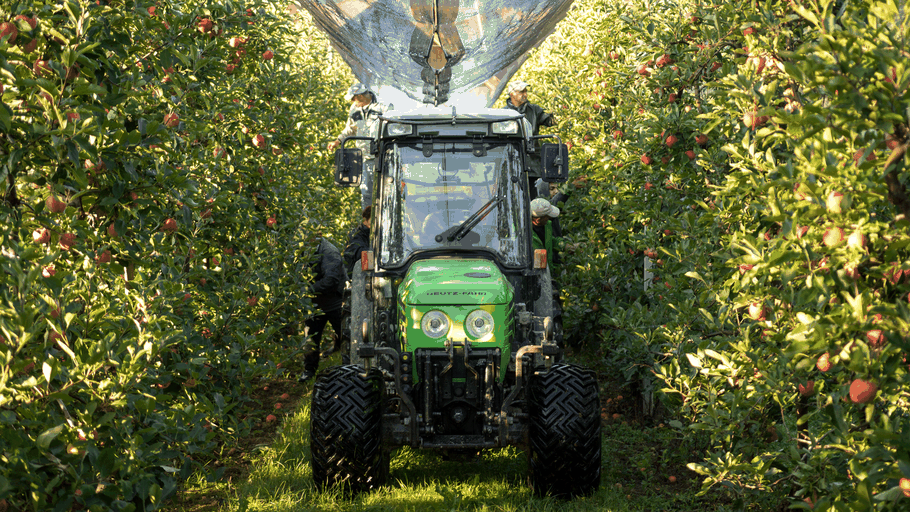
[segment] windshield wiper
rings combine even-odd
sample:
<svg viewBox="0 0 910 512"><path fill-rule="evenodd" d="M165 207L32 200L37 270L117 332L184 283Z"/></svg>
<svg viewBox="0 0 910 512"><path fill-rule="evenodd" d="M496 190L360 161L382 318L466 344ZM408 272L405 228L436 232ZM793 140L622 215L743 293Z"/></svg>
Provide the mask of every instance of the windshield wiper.
<svg viewBox="0 0 910 512"><path fill-rule="evenodd" d="M447 242L460 241L479 223L494 210L494 207L499 205L502 200L501 195L497 195L470 216L451 234L447 238ZM436 239L437 243L442 241L442 235L437 235Z"/></svg>

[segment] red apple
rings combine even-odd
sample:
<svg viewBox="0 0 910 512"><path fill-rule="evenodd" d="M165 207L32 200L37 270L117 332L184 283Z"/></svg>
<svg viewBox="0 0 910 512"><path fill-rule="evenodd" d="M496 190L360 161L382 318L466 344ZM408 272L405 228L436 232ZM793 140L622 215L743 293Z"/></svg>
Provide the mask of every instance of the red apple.
<svg viewBox="0 0 910 512"><path fill-rule="evenodd" d="M257 134L257 135L253 137L252 142L253 146L260 149L266 145L266 141L264 136L260 134Z"/></svg>
<svg viewBox="0 0 910 512"><path fill-rule="evenodd" d="M47 266L43 267L42 271L42 275L44 278L48 278L53 277L56 273L55 267L52 265Z"/></svg>
<svg viewBox="0 0 910 512"><path fill-rule="evenodd" d="M50 241L50 231L45 228L40 228L42 229L37 229L33 231L32 236L33 234L33 239L36 243L41 244L48 244Z"/></svg>
<svg viewBox="0 0 910 512"><path fill-rule="evenodd" d="M642 76L650 76L650 72L648 69L646 64L641 64L637 69L637 73Z"/></svg>
<svg viewBox="0 0 910 512"><path fill-rule="evenodd" d="M864 249L866 242L866 237L859 229L851 233L847 240L848 247L856 249Z"/></svg>
<svg viewBox="0 0 910 512"><path fill-rule="evenodd" d="M698 134L695 138L696 143L700 146L705 146L708 142L708 138L706 135L702 134Z"/></svg>
<svg viewBox="0 0 910 512"><path fill-rule="evenodd" d="M48 210L55 214L64 212L67 206L65 202L60 201L53 193L46 199L46 206Z"/></svg>
<svg viewBox="0 0 910 512"><path fill-rule="evenodd" d="M899 482L899 486L903 493L906 497L910 497L910 478L902 477Z"/></svg>
<svg viewBox="0 0 910 512"><path fill-rule="evenodd" d="M34 52L37 47L38 41L37 39L33 39L25 44L20 43L19 46L23 53L28 54Z"/></svg>
<svg viewBox="0 0 910 512"><path fill-rule="evenodd" d="M156 6L151 6L147 8L147 11L150 16L156 16Z"/></svg>
<svg viewBox="0 0 910 512"><path fill-rule="evenodd" d="M176 220L172 218L167 218L164 222L161 228L161 231L173 233L177 230L177 225Z"/></svg>
<svg viewBox="0 0 910 512"><path fill-rule="evenodd" d="M754 129L760 127L768 121L768 116L759 116L754 112L746 112L743 116L742 120L745 125L750 128Z"/></svg>
<svg viewBox="0 0 910 512"><path fill-rule="evenodd" d="M223 157L225 154L225 150L221 147L216 147L213 151L213 157L217 159Z"/></svg>
<svg viewBox="0 0 910 512"><path fill-rule="evenodd" d="M199 21L197 25L197 30L201 33L209 33L213 27L213 23L211 19L206 18Z"/></svg>
<svg viewBox="0 0 910 512"><path fill-rule="evenodd" d="M277 223L276 217L272 216L268 218L266 222L267 226L270 228L274 227Z"/></svg>
<svg viewBox="0 0 910 512"><path fill-rule="evenodd" d="M616 139L622 139L624 134L623 133L622 131L618 130L614 130L613 133L613 138Z"/></svg>
<svg viewBox="0 0 910 512"><path fill-rule="evenodd" d="M864 162L872 162L876 160L876 156L874 151L870 151L868 155L863 159L863 155L867 152L863 149L858 149L854 154L853 159L856 165L860 165L862 159Z"/></svg>
<svg viewBox="0 0 910 512"><path fill-rule="evenodd" d="M880 347L884 345L884 336L882 330L878 329L873 329L866 332L866 338L870 345L874 347Z"/></svg>
<svg viewBox="0 0 910 512"><path fill-rule="evenodd" d="M19 15L14 18L14 21L24 21L28 24L30 28L29 30L34 30L37 26L37 19L29 17L25 15Z"/></svg>
<svg viewBox="0 0 910 512"><path fill-rule="evenodd" d="M844 194L838 191L833 191L828 194L826 201L826 206L829 213L840 214L843 210L843 206Z"/></svg>
<svg viewBox="0 0 910 512"><path fill-rule="evenodd" d="M52 71L47 61L42 59L37 59L33 65L33 71L37 77L42 77L51 75Z"/></svg>
<svg viewBox="0 0 910 512"><path fill-rule="evenodd" d="M816 367L822 372L827 372L832 368L832 364L830 361L830 356L827 352L818 357Z"/></svg>
<svg viewBox="0 0 910 512"><path fill-rule="evenodd" d="M842 242L845 238L843 229L839 227L834 227L826 230L823 236L823 242L825 246L829 247L833 247L837 245Z"/></svg>
<svg viewBox="0 0 910 512"><path fill-rule="evenodd" d="M667 99L668 103L675 103L675 102L677 98L677 94L676 93L672 93L670 94L669 94Z"/></svg>
<svg viewBox="0 0 910 512"><path fill-rule="evenodd" d="M696 153L692 150L687 150L685 153L685 154L690 160L694 160L696 157Z"/></svg>
<svg viewBox="0 0 910 512"><path fill-rule="evenodd" d="M757 29L754 27L749 27L743 30L743 35L745 36L749 36L757 33Z"/></svg>
<svg viewBox="0 0 910 512"><path fill-rule="evenodd" d="M58 244L61 249L66 250L70 250L75 244L76 240L76 236L71 233L63 233L60 237Z"/></svg>
<svg viewBox="0 0 910 512"><path fill-rule="evenodd" d="M873 400L878 389L876 384L870 381L862 379L855 379L851 384L849 390L850 399L853 403L860 404L865 404L870 402Z"/></svg>
<svg viewBox="0 0 910 512"><path fill-rule="evenodd" d="M84 169L92 171L102 171L106 169L106 164L100 158L97 163L96 163L89 159L84 160Z"/></svg>
<svg viewBox="0 0 910 512"><path fill-rule="evenodd" d="M100 264L105 263L109 263L111 260L111 253L109 250L105 250L105 251L98 253L95 258L96 263Z"/></svg>
<svg viewBox="0 0 910 512"><path fill-rule="evenodd" d="M672 58L667 54L663 54L662 56L657 59L655 65L658 67L664 67L673 63L674 62Z"/></svg>
<svg viewBox="0 0 910 512"><path fill-rule="evenodd" d="M651 157L646 154L641 156L640 160L642 164L647 165L652 165L653 161Z"/></svg>
<svg viewBox="0 0 910 512"><path fill-rule="evenodd" d="M173 128L178 126L180 121L178 115L174 113L167 113L163 119L163 123L169 128Z"/></svg>
<svg viewBox="0 0 910 512"><path fill-rule="evenodd" d="M11 45L15 43L18 35L18 29L14 23L10 22L4 22L0 24L0 39L7 38L7 42Z"/></svg>
<svg viewBox="0 0 910 512"><path fill-rule="evenodd" d="M807 397L812 395L814 391L814 384L815 386L814 380L810 380L804 384L802 383L799 384L798 387L799 394L802 396Z"/></svg>
<svg viewBox="0 0 910 512"><path fill-rule="evenodd" d="M225 71L229 74L233 73L236 68L236 65L232 64L226 64L225 69Z"/></svg>
<svg viewBox="0 0 910 512"><path fill-rule="evenodd" d="M758 321L766 321L769 311L767 307L763 303L754 302L749 305L748 312L749 317L753 320Z"/></svg>
<svg viewBox="0 0 910 512"><path fill-rule="evenodd" d="M267 51L263 52L262 57L265 60L270 60L274 57L274 53L270 50L265 50Z"/></svg>
<svg viewBox="0 0 910 512"><path fill-rule="evenodd" d="M857 280L861 278L861 274L858 269L855 265L845 265L844 270L845 274L852 279Z"/></svg>
<svg viewBox="0 0 910 512"><path fill-rule="evenodd" d="M674 135L669 135L665 140L665 144L669 147L673 147L679 139Z"/></svg>
<svg viewBox="0 0 910 512"><path fill-rule="evenodd" d="M266 418L265 422L273 422L277 420L277 418L275 415L271 414L269 414Z"/></svg>

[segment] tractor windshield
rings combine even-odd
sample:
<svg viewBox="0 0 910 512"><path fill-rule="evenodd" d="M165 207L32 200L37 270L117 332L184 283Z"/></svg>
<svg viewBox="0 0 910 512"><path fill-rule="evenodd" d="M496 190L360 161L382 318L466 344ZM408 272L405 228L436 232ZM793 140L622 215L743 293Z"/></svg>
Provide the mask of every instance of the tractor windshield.
<svg viewBox="0 0 910 512"><path fill-rule="evenodd" d="M519 152L512 143L488 143L419 142L411 144L396 144L386 150L382 175L382 214L378 225L380 240L380 265L388 267L400 266L414 251L437 249L482 250L494 253L505 266L523 266L528 258L527 229L519 229L525 214L519 186L520 166Z"/></svg>

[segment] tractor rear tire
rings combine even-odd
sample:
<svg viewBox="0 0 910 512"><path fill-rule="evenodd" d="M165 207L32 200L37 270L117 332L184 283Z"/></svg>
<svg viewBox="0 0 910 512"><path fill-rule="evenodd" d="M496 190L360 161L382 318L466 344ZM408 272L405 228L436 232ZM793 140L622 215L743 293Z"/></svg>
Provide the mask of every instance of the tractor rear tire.
<svg viewBox="0 0 910 512"><path fill-rule="evenodd" d="M321 491L333 486L341 486L347 491L355 494L375 489L383 485L388 478L389 466L388 454L383 451L381 429L383 406L383 384L381 375L375 368L366 374L363 368L355 365L333 367L319 374L315 381L311 405L311 433L310 440L312 473L317 488Z"/></svg>
<svg viewBox="0 0 910 512"><path fill-rule="evenodd" d="M598 388L596 376L593 371L576 365L556 364L548 372L533 375L529 385L529 474L531 486L536 496L552 496L565 499L589 495L597 491L600 485L601 465L601 441Z"/></svg>

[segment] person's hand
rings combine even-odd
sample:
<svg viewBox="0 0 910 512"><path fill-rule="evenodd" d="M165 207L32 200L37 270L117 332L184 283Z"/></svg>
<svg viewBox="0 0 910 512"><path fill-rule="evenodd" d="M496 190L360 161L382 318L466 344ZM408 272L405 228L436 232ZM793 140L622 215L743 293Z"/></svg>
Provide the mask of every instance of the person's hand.
<svg viewBox="0 0 910 512"><path fill-rule="evenodd" d="M341 143L340 141L336 139L328 144L327 149L330 151L334 151Z"/></svg>

